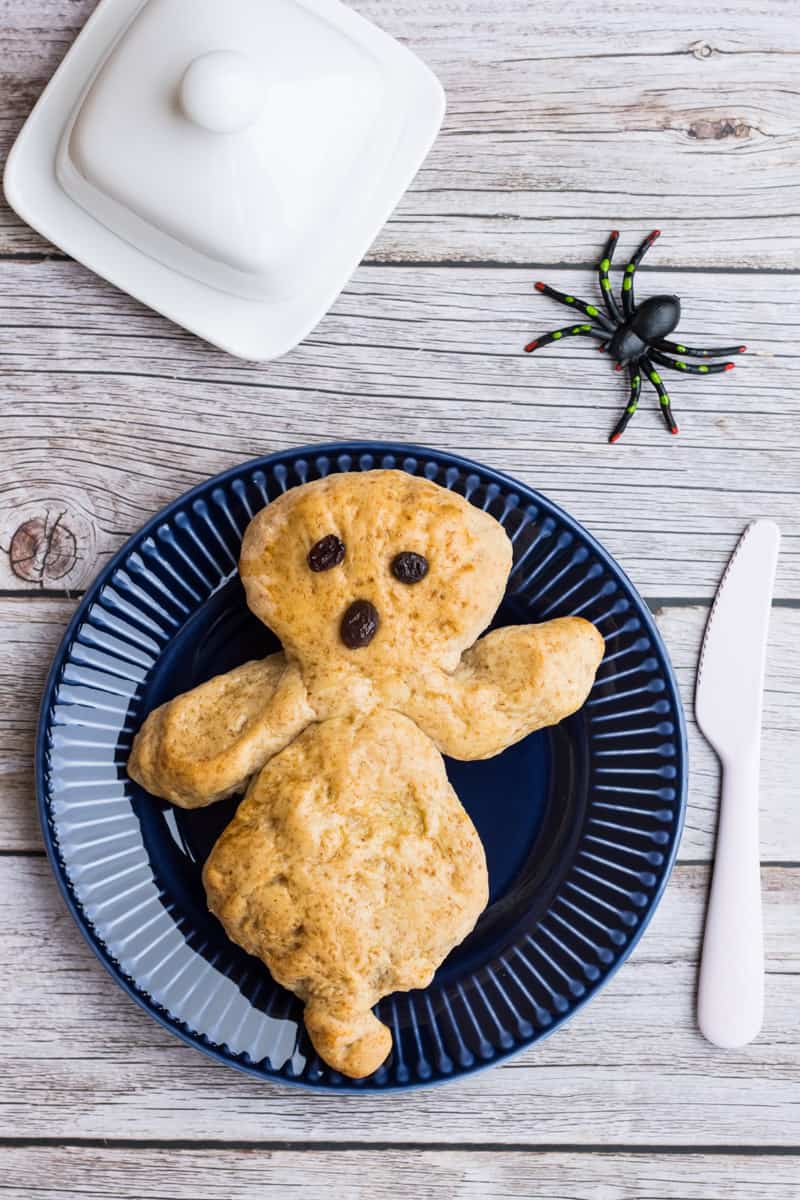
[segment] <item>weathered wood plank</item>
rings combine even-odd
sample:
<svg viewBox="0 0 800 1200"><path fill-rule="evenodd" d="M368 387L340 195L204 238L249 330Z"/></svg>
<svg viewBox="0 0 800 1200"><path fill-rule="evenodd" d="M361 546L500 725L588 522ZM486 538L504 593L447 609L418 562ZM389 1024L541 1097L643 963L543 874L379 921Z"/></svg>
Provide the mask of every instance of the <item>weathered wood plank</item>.
<svg viewBox="0 0 800 1200"><path fill-rule="evenodd" d="M693 1026L696 961L708 875L705 867L678 867L652 925L628 964L569 1025L508 1065L442 1088L399 1096L338 1097L261 1084L207 1060L166 1033L125 997L95 960L73 926L44 861L33 858L0 857L0 899L4 915L0 960L0 1052L3 1062L0 1120L5 1137L255 1140L457 1143L635 1145L796 1145L800 1134L796 1016L800 999L800 909L796 902L800 870L778 867L764 871L767 962L767 1009L764 1030L755 1042L739 1051L720 1051L704 1041Z"/></svg>
<svg viewBox="0 0 800 1200"><path fill-rule="evenodd" d="M335 438L388 438L426 443L465 453L515 474L566 507L608 546L646 596L710 597L742 527L754 516L772 516L784 526L777 590L778 597L800 597L800 457L796 413L797 358L792 314L800 304L800 274L768 290L758 277L644 272L641 290L674 289L683 296L686 319L680 335L718 344L742 339L755 348L732 373L710 378L677 378L673 395L682 436L667 437L651 390L621 443L609 447L607 437L626 399L625 385L585 339L575 338L528 357L520 349L534 333L564 324L565 310L534 292L529 272L511 269L363 268L312 337L289 356L267 365L240 363L178 330L71 263L21 263L0 261L0 322L4 325L5 443L0 504L0 546L9 551L16 532L30 521L53 522L63 513L57 546L42 577L39 558L14 572L7 553L0 553L0 588L81 587L144 519L186 488L238 461L276 448ZM562 287L592 296L595 281L584 273L563 270L552 277Z"/></svg>
<svg viewBox="0 0 800 1200"><path fill-rule="evenodd" d="M714 1154L713 1159L700 1154L519 1152L401 1150L305 1151L168 1149L112 1147L14 1147L4 1150L4 1192L9 1200L25 1200L57 1190L59 1198L99 1196L111 1200L250 1200L254 1196L291 1196L297 1200L384 1200L411 1195L417 1200L535 1200L614 1200L709 1200L709 1180L713 1174L714 1194L732 1200L796 1200L800 1157Z"/></svg>
<svg viewBox="0 0 800 1200"><path fill-rule="evenodd" d="M74 602L44 598L19 597L12 600L0 599L0 644L3 648L0 658L0 850L39 850L42 846L35 804L34 769L34 740L40 700L50 663L75 606Z"/></svg>
<svg viewBox="0 0 800 1200"><path fill-rule="evenodd" d="M612 225L632 235L653 224L670 225L675 237L659 249L660 261L675 265L800 266L800 224L794 194L800 108L795 82L800 45L793 6L774 0L759 6L732 5L716 0L698 12L673 0L654 10L633 0L609 6L594 0L565 20L561 0L543 0L532 14L528 0L509 0L487 7L483 0L449 0L448 4L422 5L414 0L356 0L354 7L414 48L440 76L449 96L444 130L412 187L370 252L373 261L462 260L525 262L585 261ZM5 154L35 100L94 5L94 0L5 0L0 38L0 160ZM25 253L48 249L4 205L0 211L0 251Z"/></svg>

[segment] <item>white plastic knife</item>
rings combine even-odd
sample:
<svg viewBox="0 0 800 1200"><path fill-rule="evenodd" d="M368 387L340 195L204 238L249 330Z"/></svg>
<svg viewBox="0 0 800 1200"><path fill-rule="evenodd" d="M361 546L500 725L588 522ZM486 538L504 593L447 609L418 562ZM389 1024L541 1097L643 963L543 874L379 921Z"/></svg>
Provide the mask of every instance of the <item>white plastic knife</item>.
<svg viewBox="0 0 800 1200"><path fill-rule="evenodd" d="M762 1025L764 980L758 821L759 811L759 766L763 684L769 619L780 538L778 526L770 521L755 521L745 529L724 574L708 619L698 670L695 703L696 721L721 760L723 779L713 878L706 920L698 990L698 1025L706 1038L720 1047L740 1047L756 1037Z"/></svg>

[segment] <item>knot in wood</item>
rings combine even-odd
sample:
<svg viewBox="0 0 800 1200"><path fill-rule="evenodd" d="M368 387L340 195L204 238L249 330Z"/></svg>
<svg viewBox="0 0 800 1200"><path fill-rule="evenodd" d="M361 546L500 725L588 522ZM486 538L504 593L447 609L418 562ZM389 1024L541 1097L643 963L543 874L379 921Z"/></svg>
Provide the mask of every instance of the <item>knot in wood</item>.
<svg viewBox="0 0 800 1200"><path fill-rule="evenodd" d="M689 49L695 58L700 59L708 59L713 53L713 49L707 42L700 40L690 45Z"/></svg>
<svg viewBox="0 0 800 1200"><path fill-rule="evenodd" d="M749 136L751 129L748 125L733 118L721 118L717 120L699 120L690 125L687 132L689 137L701 140L720 140L730 137L741 138Z"/></svg>
<svg viewBox="0 0 800 1200"><path fill-rule="evenodd" d="M43 587L63 579L73 568L77 560L77 538L65 522L65 512L30 518L18 527L11 540L8 552L11 569L16 577L24 581L38 583Z"/></svg>

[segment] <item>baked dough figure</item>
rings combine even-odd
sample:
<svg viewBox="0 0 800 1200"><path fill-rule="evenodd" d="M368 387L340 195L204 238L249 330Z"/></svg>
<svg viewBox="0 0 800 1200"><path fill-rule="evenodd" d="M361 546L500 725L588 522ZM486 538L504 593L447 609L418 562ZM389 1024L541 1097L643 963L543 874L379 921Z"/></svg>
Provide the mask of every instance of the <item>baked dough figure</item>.
<svg viewBox="0 0 800 1200"><path fill-rule="evenodd" d="M353 1078L376 1070L391 1050L391 1033L370 1011L383 994L427 986L440 962L471 930L488 900L487 870L480 839L446 777L442 754L465 760L489 758L540 727L553 724L581 707L603 654L603 639L591 624L577 617L497 630L479 639L503 597L512 561L512 545L498 521L450 490L401 471L336 474L288 491L257 514L245 532L239 566L250 609L282 640L283 651L215 678L151 712L135 740L127 771L148 791L190 809L248 790L206 862L203 875L209 906L234 942L264 961L275 979L303 999L307 1031L321 1058Z"/></svg>

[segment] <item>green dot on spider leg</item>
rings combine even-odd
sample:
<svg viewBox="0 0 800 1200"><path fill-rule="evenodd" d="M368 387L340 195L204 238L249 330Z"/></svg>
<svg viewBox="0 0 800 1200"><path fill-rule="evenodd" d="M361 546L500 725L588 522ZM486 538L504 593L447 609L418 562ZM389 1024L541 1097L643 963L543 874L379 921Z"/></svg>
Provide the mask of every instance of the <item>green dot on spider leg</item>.
<svg viewBox="0 0 800 1200"><path fill-rule="evenodd" d="M629 263L625 269L627 275L633 274L637 266L633 263Z"/></svg>
<svg viewBox="0 0 800 1200"><path fill-rule="evenodd" d="M684 362L680 360L676 360L676 364L680 369L685 370L687 369L687 364Z"/></svg>
<svg viewBox="0 0 800 1200"><path fill-rule="evenodd" d="M657 371L652 371L649 375L650 380L655 384L661 383L661 378Z"/></svg>
<svg viewBox="0 0 800 1200"><path fill-rule="evenodd" d="M630 277L625 277L623 280L623 291L627 292L631 290L632 285L632 281Z"/></svg>
<svg viewBox="0 0 800 1200"><path fill-rule="evenodd" d="M665 407L670 404L670 400L668 396L664 395L664 396L660 397L660 404Z"/></svg>
<svg viewBox="0 0 800 1200"><path fill-rule="evenodd" d="M593 317L598 315L598 311L597 308L591 305L586 305L586 311L588 315Z"/></svg>
<svg viewBox="0 0 800 1200"><path fill-rule="evenodd" d="M601 284L602 288L606 291L610 291L611 287L611 282L607 277L601 278Z"/></svg>
<svg viewBox="0 0 800 1200"><path fill-rule="evenodd" d="M631 382L633 387L639 387L641 380L639 374L633 378Z"/></svg>
<svg viewBox="0 0 800 1200"><path fill-rule="evenodd" d="M610 260L604 257L600 264L600 269L604 272L608 272L610 265Z"/></svg>
<svg viewBox="0 0 800 1200"><path fill-rule="evenodd" d="M677 347L678 352L683 353L687 353L687 349L686 346L682 345L677 345L676 349Z"/></svg>
<svg viewBox="0 0 800 1200"><path fill-rule="evenodd" d="M556 332L552 334L553 341L554 340L560 340L562 336L562 332Z"/></svg>
<svg viewBox="0 0 800 1200"><path fill-rule="evenodd" d="M704 365L700 365L698 369L700 373L708 373L709 367Z"/></svg>
<svg viewBox="0 0 800 1200"><path fill-rule="evenodd" d="M566 303L570 304L574 303L574 297L570 295L566 295L564 298Z"/></svg>
<svg viewBox="0 0 800 1200"><path fill-rule="evenodd" d="M635 405L629 405L626 410L627 412L631 414L635 413L637 409L637 405L633 404Z"/></svg>

